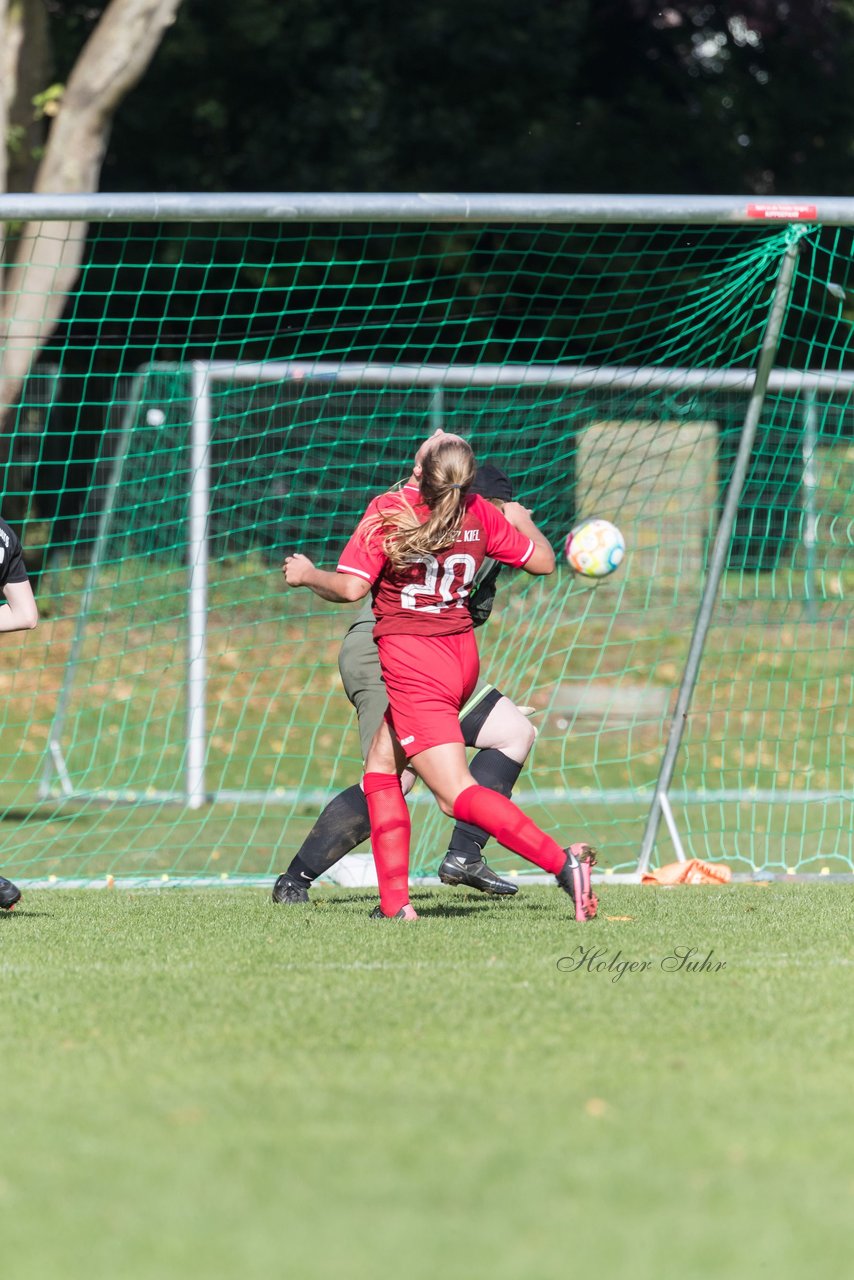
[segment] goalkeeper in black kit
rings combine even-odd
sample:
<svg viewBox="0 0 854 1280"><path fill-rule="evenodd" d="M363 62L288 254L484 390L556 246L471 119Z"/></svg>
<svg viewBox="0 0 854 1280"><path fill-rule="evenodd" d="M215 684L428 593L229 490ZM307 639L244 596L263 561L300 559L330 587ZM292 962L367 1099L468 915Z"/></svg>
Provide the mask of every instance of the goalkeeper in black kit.
<svg viewBox="0 0 854 1280"><path fill-rule="evenodd" d="M476 750L470 768L478 783L509 797L537 735L525 714L498 690L481 679L459 717L465 743ZM330 800L286 871L277 878L272 895L275 903L294 905L308 902L308 890L315 879L371 836L366 797L357 783ZM356 710L363 758L386 711L388 703L373 635L375 619L369 599L345 636L339 656L339 667L346 694ZM473 888L496 897L516 894L517 885L498 876L483 859L483 847L489 837L483 829L457 821L438 874L442 883ZM472 489L500 508L512 499L511 481L501 469L486 462L478 470ZM487 620L494 600L496 579L501 566L489 560L474 585L469 604L476 628ZM401 779L404 795L414 783L414 773L405 769ZM411 482L417 482L421 467L417 453Z"/></svg>
<svg viewBox="0 0 854 1280"><path fill-rule="evenodd" d="M34 628L38 620L38 611L23 560L22 545L18 536L4 520L0 517L0 591L5 599L5 603L0 602L0 632L9 632ZM12 910L21 897L21 891L9 880L0 875L0 909Z"/></svg>

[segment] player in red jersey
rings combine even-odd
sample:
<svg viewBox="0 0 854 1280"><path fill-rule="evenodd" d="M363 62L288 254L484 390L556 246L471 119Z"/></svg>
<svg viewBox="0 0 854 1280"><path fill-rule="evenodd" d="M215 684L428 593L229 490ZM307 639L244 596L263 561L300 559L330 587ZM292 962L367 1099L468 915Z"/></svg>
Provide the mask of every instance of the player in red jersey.
<svg viewBox="0 0 854 1280"><path fill-rule="evenodd" d="M283 570L289 586L307 586L325 600L356 601L371 591L377 622L374 631L390 708L369 750L364 778L380 892L379 916L415 920L408 889L410 821L398 778L407 761L434 794L444 813L481 827L509 849L553 874L574 900L576 920L592 919L598 907L589 882L594 853L587 844L563 848L536 826L511 800L477 784L469 771L459 724L459 711L477 681L479 663L471 616L464 600L484 556L539 576L553 572L555 553L522 506L510 502L502 514L470 490L477 465L469 445L459 437L447 436L425 444L416 473L420 485L374 498L340 558L335 573L318 569L304 555L287 556Z"/></svg>
<svg viewBox="0 0 854 1280"><path fill-rule="evenodd" d="M482 669L478 684L460 712L461 731L468 748L476 748L468 768L479 783L510 796L537 734L527 717L500 689L485 681ZM318 876L370 837L370 816L360 781L337 794L326 805L288 865L273 884L272 901L282 905L306 905L310 899L308 890ZM373 633L376 621L370 597L366 597L347 631L339 651L338 666L344 690L356 713L363 765L375 733L389 705ZM483 857L489 834L469 824L455 823L437 875L443 884L469 887L493 896L514 897L519 887L516 878L501 879ZM487 558L477 575L466 602L477 630L490 618L502 566ZM511 480L498 466L480 461L471 491L479 493L500 509L513 499ZM400 777L405 797L417 779L409 768ZM404 482L419 489L414 473ZM431 434L433 440L446 434L440 427ZM412 465L419 465L420 446Z"/></svg>
<svg viewBox="0 0 854 1280"><path fill-rule="evenodd" d="M0 632L8 632L35 628L38 621L38 611L24 563L21 543L17 534L4 520L0 519L0 590L5 598L4 606L0 608ZM12 910L21 897L20 888L0 875L0 909Z"/></svg>

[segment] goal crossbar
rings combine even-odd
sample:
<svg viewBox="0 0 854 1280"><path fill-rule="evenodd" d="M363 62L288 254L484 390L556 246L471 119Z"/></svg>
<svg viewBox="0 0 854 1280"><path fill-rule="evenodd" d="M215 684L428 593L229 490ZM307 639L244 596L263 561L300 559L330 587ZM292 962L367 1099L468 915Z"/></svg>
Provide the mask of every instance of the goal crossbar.
<svg viewBox="0 0 854 1280"><path fill-rule="evenodd" d="M598 224L603 222L643 224L752 225L807 223L834 226L854 226L854 198L823 196L771 197L583 194L477 193L209 193L5 193L0 196L0 221L233 222L242 221L282 223L338 221L466 223Z"/></svg>

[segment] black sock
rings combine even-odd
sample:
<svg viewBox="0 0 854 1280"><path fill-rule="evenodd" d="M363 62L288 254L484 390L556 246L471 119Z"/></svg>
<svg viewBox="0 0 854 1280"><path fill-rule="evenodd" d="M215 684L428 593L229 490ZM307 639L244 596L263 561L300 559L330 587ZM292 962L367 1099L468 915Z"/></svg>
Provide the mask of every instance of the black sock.
<svg viewBox="0 0 854 1280"><path fill-rule="evenodd" d="M476 783L509 797L523 766L496 749L489 748L478 751L471 762L470 771ZM483 848L489 838L488 833L474 825L458 822L454 828L447 853L458 856L468 863L481 860Z"/></svg>
<svg viewBox="0 0 854 1280"><path fill-rule="evenodd" d="M334 797L323 810L287 870L288 878L303 885L313 880L370 837L370 822L366 799L359 785L354 785Z"/></svg>

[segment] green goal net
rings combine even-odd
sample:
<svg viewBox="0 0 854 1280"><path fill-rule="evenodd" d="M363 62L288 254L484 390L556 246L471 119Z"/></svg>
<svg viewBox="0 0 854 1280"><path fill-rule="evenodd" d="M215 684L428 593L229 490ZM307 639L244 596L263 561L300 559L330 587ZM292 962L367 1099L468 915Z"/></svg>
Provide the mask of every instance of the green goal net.
<svg viewBox="0 0 854 1280"><path fill-rule="evenodd" d="M783 263L796 242L795 282L782 299L782 325L667 793L674 824L657 833L656 862L683 852L749 873L854 871L850 647L854 457L848 270L851 233L819 226L322 223L304 225L92 223L80 273L6 420L4 517L21 531L42 614L37 631L3 636L0 870L21 880L270 876L286 866L326 799L360 777L359 738L336 668L349 611L282 588L281 558L296 548L331 566L370 497L406 476L417 444L438 425L467 436L479 455L501 465L558 549L575 521L592 513L617 522L629 547L622 568L595 587L563 565L544 581L505 571L491 618L479 635L485 677L532 714L539 735L516 794L535 819L557 835L596 843L606 872L631 872L636 863L685 670ZM413 795L415 873L431 874L447 846L448 820L417 790ZM513 869L517 860L492 845L493 865Z"/></svg>

